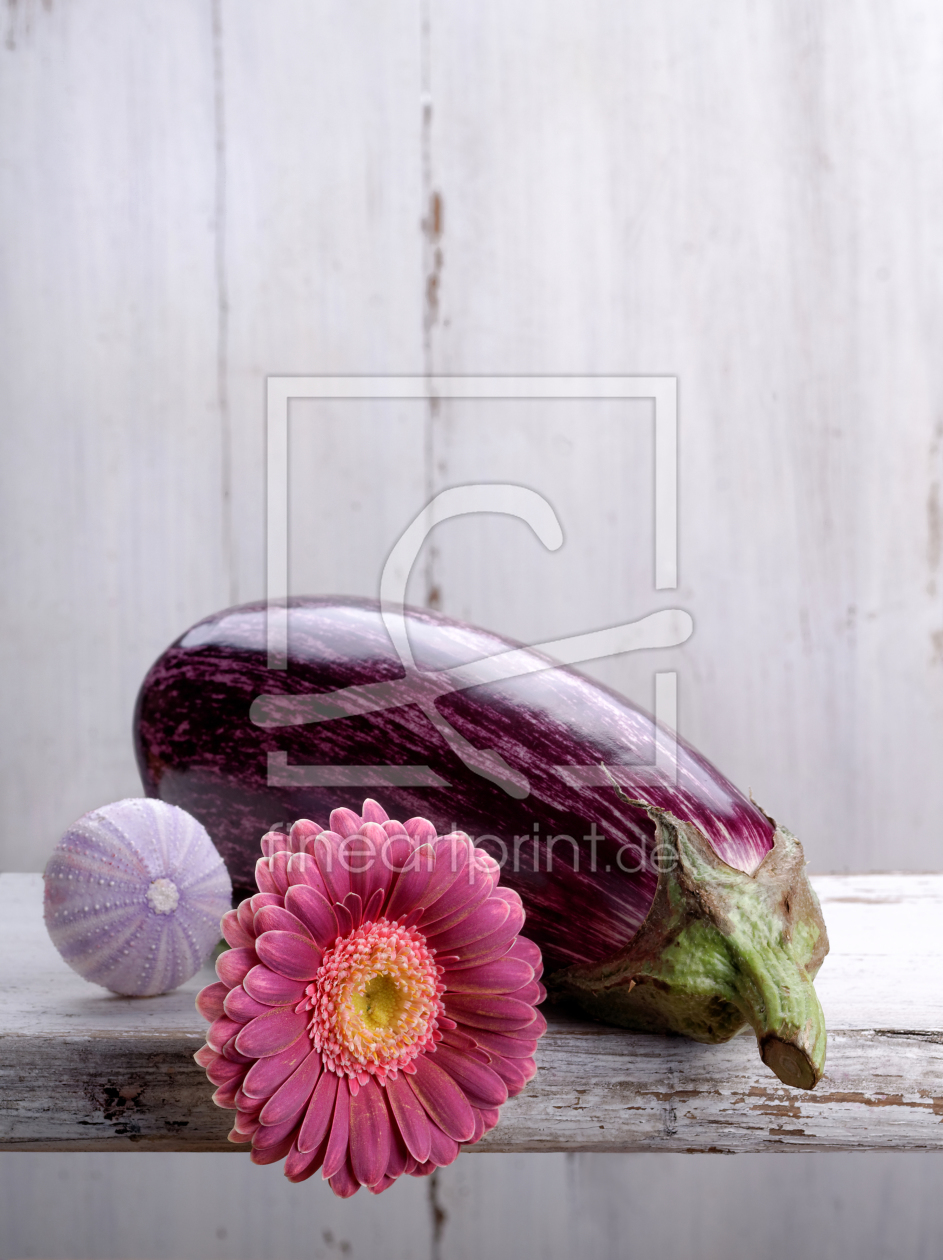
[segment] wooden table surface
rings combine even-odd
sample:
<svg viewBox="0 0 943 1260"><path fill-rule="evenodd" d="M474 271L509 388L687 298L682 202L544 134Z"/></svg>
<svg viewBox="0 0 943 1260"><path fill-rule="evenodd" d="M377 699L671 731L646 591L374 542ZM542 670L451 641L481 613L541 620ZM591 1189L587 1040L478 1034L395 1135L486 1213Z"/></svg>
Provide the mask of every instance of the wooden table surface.
<svg viewBox="0 0 943 1260"><path fill-rule="evenodd" d="M816 984L830 1030L826 1074L813 1092L784 1087L760 1062L752 1033L742 1033L723 1046L704 1046L678 1038L634 1034L553 1013L538 1052L538 1076L503 1108L500 1124L474 1151L669 1151L714 1152L911 1149L943 1149L943 874L869 874L813 877L830 933L831 949ZM0 1150L100 1150L237 1151L226 1139L233 1115L212 1104L211 1087L191 1056L203 1041L204 1022L193 1006L194 993L213 978L208 969L172 994L148 999L121 999L83 981L63 963L43 928L41 875L0 875Z"/></svg>

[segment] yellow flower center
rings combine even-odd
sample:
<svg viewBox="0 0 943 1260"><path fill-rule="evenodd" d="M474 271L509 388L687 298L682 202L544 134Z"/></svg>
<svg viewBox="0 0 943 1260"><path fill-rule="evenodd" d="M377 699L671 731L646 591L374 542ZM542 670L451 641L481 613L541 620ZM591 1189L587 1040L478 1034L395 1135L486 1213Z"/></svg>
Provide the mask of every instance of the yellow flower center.
<svg viewBox="0 0 943 1260"><path fill-rule="evenodd" d="M399 988L391 977L381 973L368 982L362 993L351 994L351 1003L363 1022L372 1028L388 1029L397 1020L403 1009L403 996Z"/></svg>
<svg viewBox="0 0 943 1260"><path fill-rule="evenodd" d="M307 989L305 1008L311 1011L309 1033L328 1069L364 1082L369 1074L382 1080L411 1062L419 1053L434 1048L438 1017L443 1011L441 973L419 930L384 920L362 925L325 953L317 976Z"/></svg>

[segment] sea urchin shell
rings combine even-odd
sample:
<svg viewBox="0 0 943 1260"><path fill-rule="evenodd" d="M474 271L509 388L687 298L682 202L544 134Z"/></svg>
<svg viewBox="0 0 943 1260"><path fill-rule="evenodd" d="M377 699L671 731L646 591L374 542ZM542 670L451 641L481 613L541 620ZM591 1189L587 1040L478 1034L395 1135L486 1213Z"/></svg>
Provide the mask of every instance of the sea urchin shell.
<svg viewBox="0 0 943 1260"><path fill-rule="evenodd" d="M219 939L220 918L231 906L231 882L221 858L202 825L183 809L153 799L126 799L88 813L72 825L60 841L45 870L44 915L48 933L65 961L86 979L122 995L151 996L174 989L194 975Z"/></svg>

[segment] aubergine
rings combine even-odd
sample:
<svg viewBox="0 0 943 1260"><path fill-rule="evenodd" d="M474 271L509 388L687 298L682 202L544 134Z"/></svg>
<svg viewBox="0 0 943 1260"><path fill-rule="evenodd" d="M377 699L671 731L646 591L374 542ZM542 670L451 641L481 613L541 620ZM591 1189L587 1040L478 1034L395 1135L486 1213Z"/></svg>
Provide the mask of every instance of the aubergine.
<svg viewBox="0 0 943 1260"><path fill-rule="evenodd" d="M575 1000L594 1018L636 1030L681 1033L704 1042L723 1042L750 1023L764 1060L787 1084L812 1089L824 1070L825 1022L811 982L828 950L825 924L807 877L801 845L689 745L616 692L531 649L429 611L407 609L398 614L409 649L395 649L386 614L375 601L329 597L291 599L287 611L287 668L269 668L266 604L253 603L214 614L187 631L157 660L142 684L135 712L136 753L146 793L186 809L204 824L227 864L238 897L252 894L259 837L305 816L323 823L339 805L360 811L365 796L375 797L395 817L423 816L441 833L463 830L502 865L502 880L523 898L530 936L542 950L552 993Z"/></svg>

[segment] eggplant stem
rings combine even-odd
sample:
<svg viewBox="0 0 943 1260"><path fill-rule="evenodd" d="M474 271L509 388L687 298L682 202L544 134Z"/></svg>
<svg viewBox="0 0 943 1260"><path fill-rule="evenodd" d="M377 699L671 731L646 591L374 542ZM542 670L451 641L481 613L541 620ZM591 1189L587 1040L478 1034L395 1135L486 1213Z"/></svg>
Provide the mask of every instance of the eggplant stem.
<svg viewBox="0 0 943 1260"><path fill-rule="evenodd" d="M754 1029L763 1062L787 1085L811 1090L822 1076L826 1051L825 1021L812 981L829 947L819 904L807 878L801 843L784 828L776 826L772 848L752 875L728 866L715 853L705 835L693 824L681 821L667 811L644 804L656 826L660 873L653 905L635 937L617 956L600 964L572 966L550 978L555 991L574 998L594 1017L635 1030L680 1033L704 1042L725 1042L747 1023Z"/></svg>

